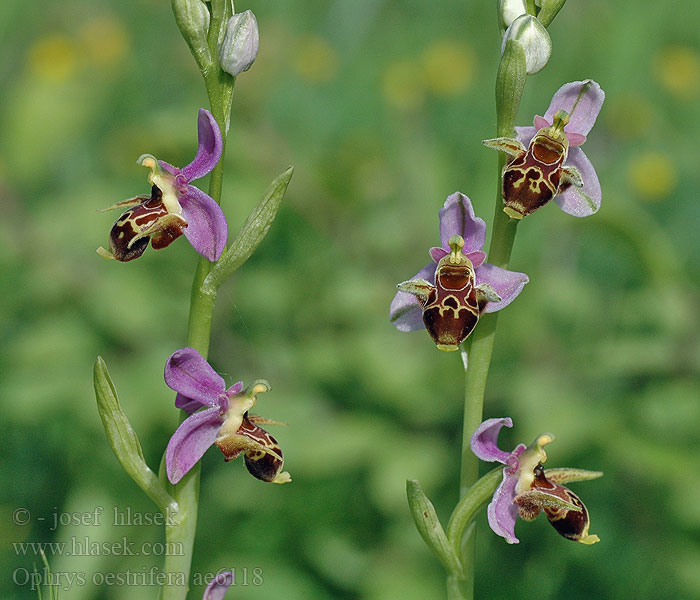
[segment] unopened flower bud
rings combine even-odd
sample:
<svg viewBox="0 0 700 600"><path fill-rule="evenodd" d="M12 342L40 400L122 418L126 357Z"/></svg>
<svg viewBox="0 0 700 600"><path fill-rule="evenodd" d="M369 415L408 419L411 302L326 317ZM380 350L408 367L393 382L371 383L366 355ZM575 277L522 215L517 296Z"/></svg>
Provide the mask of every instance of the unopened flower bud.
<svg viewBox="0 0 700 600"><path fill-rule="evenodd" d="M222 69L234 77L251 67L257 55L259 46L259 37L257 21L255 16L249 9L244 12L235 14L228 20L224 37L219 49L219 62Z"/></svg>
<svg viewBox="0 0 700 600"><path fill-rule="evenodd" d="M498 9L500 25L503 32L509 27L514 20L523 15L527 14L525 0L499 0Z"/></svg>
<svg viewBox="0 0 700 600"><path fill-rule="evenodd" d="M207 41L208 30L210 23L210 15L209 10L202 0L172 0L172 7L178 27L189 46L194 57L200 69L205 70L209 68L211 61L211 57Z"/></svg>
<svg viewBox="0 0 700 600"><path fill-rule="evenodd" d="M545 27L534 17L530 15L522 15L512 22L503 37L502 48L502 54L508 40L512 40L521 45L525 54L527 75L531 75L540 71L547 63L551 55L552 46L550 37Z"/></svg>

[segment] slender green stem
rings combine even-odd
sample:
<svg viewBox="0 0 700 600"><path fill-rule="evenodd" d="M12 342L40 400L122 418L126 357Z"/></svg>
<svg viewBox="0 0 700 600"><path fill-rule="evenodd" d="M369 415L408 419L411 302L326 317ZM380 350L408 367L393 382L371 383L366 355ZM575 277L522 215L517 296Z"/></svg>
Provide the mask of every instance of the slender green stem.
<svg viewBox="0 0 700 600"><path fill-rule="evenodd" d="M483 419L483 406L486 386L495 340L498 313L482 315L477 327L472 335L468 350L468 363L465 362L465 388L460 487L460 498L464 497L478 478L479 462L470 449L470 437ZM507 42L496 79L497 132L498 137L512 135L526 77L524 53L519 45ZM517 228L517 221L509 218L503 211L502 188L501 176L506 156L499 152L496 200L488 262L504 269L508 266ZM456 543L463 569L463 577L454 581L454 575L448 576L447 587L449 600L469 600L473 598L474 569L476 540L476 527L474 522L462 529Z"/></svg>
<svg viewBox="0 0 700 600"><path fill-rule="evenodd" d="M178 523L166 527L166 543L176 551L165 556L164 572L170 575L175 585L170 586L164 585L161 592L161 600L184 600L187 596L196 529L200 480L200 463L197 463L171 491L179 506ZM218 124L222 135L222 154L220 160L210 174L209 194L215 201L220 202L223 184L223 166L228 128L228 123L235 79L219 69L216 54L218 39L212 32L218 32L229 13L228 3L214 0L213 5L209 42L214 60L214 68L202 73L212 113ZM192 284L187 341L187 345L198 351L203 357L207 359L210 342L212 319L217 291L205 290L202 284L214 265L205 258L200 257ZM187 418L188 414L181 410L180 422Z"/></svg>

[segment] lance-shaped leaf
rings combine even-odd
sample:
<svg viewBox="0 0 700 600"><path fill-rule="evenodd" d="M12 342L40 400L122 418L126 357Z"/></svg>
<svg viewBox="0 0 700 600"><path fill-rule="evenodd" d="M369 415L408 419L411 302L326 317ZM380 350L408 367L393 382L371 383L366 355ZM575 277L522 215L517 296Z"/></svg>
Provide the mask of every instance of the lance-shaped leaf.
<svg viewBox="0 0 700 600"><path fill-rule="evenodd" d="M436 555L444 565L448 572L457 575L462 574L462 566L441 525L433 505L424 492L418 480L407 480L406 485L408 502L419 533L428 546Z"/></svg>
<svg viewBox="0 0 700 600"><path fill-rule="evenodd" d="M265 192L262 199L250 214L235 239L225 253L216 264L203 283L202 289L205 293L214 294L222 283L235 271L247 261L265 237L278 212L281 203L293 174L294 168L290 167L274 179Z"/></svg>
<svg viewBox="0 0 700 600"><path fill-rule="evenodd" d="M163 511L173 515L177 514L178 505L175 501L167 492L157 477L145 462L140 442L127 417L121 408L115 388L103 359L98 356L94 369L94 386L98 409L108 440L118 460L126 472L157 505Z"/></svg>

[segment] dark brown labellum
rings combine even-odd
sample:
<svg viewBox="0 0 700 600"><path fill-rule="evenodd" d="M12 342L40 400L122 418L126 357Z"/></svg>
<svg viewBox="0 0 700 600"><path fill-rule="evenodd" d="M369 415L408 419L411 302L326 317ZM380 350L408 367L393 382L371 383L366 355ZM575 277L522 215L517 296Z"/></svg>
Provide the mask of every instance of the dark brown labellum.
<svg viewBox="0 0 700 600"><path fill-rule="evenodd" d="M439 348L445 350L456 350L461 342L465 340L477 324L480 311L474 284L474 270L469 262L457 265L451 264L443 259L437 267L435 282L435 288L430 294L423 306L423 320L427 330Z"/></svg>
<svg viewBox="0 0 700 600"><path fill-rule="evenodd" d="M274 482L282 471L284 464L282 451L276 439L263 429L250 420L246 412L243 417L243 422L234 435L215 442L224 454L226 461L233 460L243 452L245 453L245 463L248 470L254 477L267 482Z"/></svg>
<svg viewBox="0 0 700 600"><path fill-rule="evenodd" d="M138 258L145 250L152 235L152 245L154 249L161 249L166 247L183 233L184 221L180 222L175 219L167 220L169 214L162 201L162 191L154 184L151 197L144 196L139 198L141 202L122 213L110 231L109 243L111 252L115 259L125 262ZM132 240L152 228L152 233L148 235L143 235L134 241ZM163 226L158 228L158 220L163 220Z"/></svg>
<svg viewBox="0 0 700 600"><path fill-rule="evenodd" d="M558 497L580 508L580 512L560 507L544 507L543 510L549 521L559 534L568 539L578 541L587 536L590 523L587 509L578 496L566 487L548 480L541 465L535 468L535 480L532 487L550 495Z"/></svg>
<svg viewBox="0 0 700 600"><path fill-rule="evenodd" d="M545 135L538 135L533 138L527 151L508 164L503 171L503 191L504 203L509 214L516 218L521 218L530 214L550 201L554 196L564 190L560 189L561 175L561 167L567 155L567 150L564 145L551 139Z"/></svg>

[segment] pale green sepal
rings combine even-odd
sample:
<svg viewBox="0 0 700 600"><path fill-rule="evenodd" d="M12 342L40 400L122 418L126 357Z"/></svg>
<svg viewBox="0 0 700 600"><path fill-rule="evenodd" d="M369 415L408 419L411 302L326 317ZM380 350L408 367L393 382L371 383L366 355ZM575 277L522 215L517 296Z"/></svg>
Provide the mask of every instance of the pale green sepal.
<svg viewBox="0 0 700 600"><path fill-rule="evenodd" d="M541 8L538 13L537 17L544 27L548 27L565 4L566 0L542 0L536 4L541 5Z"/></svg>
<svg viewBox="0 0 700 600"><path fill-rule="evenodd" d="M138 437L131 426L127 417L121 408L115 388L103 359L98 356L94 369L94 386L98 409L108 440L115 454L125 471L158 506L164 513L176 515L178 506L174 499L169 495L157 477L146 464Z"/></svg>
<svg viewBox="0 0 700 600"><path fill-rule="evenodd" d="M515 138L514 127L525 83L527 77L525 52L521 44L509 38L505 44L498 70L496 82L496 98L497 120L499 127L498 136Z"/></svg>
<svg viewBox="0 0 700 600"><path fill-rule="evenodd" d="M273 180L266 190L261 200L250 214L233 242L213 268L202 284L202 292L210 294L214 294L222 283L235 271L246 262L265 237L278 212L279 208L292 176L294 168L290 167Z"/></svg>
<svg viewBox="0 0 700 600"><path fill-rule="evenodd" d="M545 470L545 476L549 481L560 484L573 481L582 481L595 479L603 476L603 472L572 468L554 468Z"/></svg>
<svg viewBox="0 0 700 600"><path fill-rule="evenodd" d="M448 572L458 575L462 573L462 568L460 560L450 544L441 525L433 505L424 493L420 484L417 480L407 480L406 487L408 503L418 530L421 536L428 546L436 555L444 565Z"/></svg>
<svg viewBox="0 0 700 600"><path fill-rule="evenodd" d="M503 466L499 466L490 471L479 479L471 486L457 504L450 518L447 528L447 536L454 552L459 556L462 547L464 532L473 521L479 509L492 498L495 491L503 479Z"/></svg>
<svg viewBox="0 0 700 600"><path fill-rule="evenodd" d="M208 8L202 0L171 0L172 9L180 32L190 48L192 54L199 68L203 73L207 73L212 67L212 58L208 42L208 32L210 24L210 13Z"/></svg>

